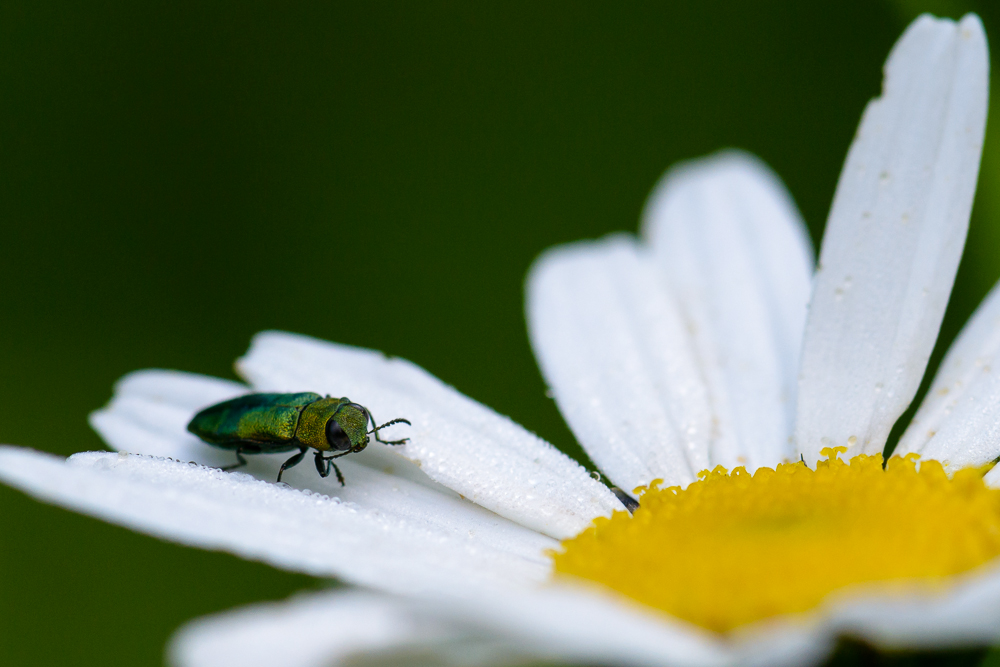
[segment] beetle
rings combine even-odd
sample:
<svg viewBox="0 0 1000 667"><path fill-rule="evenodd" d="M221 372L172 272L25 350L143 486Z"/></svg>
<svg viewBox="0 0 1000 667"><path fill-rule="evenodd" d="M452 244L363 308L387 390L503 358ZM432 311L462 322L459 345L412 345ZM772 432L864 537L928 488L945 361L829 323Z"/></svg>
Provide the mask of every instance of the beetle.
<svg viewBox="0 0 1000 667"><path fill-rule="evenodd" d="M208 444L235 452L238 462L221 470L232 470L248 464L243 454L276 453L300 450L281 465L276 481L280 483L283 471L300 463L310 448L315 450L315 463L318 473L325 479L333 468L341 485L345 484L343 476L333 459L363 450L369 443L369 435L374 434L376 442L391 445L403 445L409 438L392 441L381 440L379 430L397 423L411 424L407 419L397 418L378 426L368 409L346 397L338 398L325 397L313 392L297 393L252 393L214 404L199 411L187 425L187 430ZM373 428L367 431L369 422Z"/></svg>

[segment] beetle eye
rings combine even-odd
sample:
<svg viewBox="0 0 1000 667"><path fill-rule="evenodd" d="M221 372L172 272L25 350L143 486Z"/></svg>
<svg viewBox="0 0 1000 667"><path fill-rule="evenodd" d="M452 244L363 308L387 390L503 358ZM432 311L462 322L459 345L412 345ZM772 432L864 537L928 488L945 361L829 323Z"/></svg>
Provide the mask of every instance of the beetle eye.
<svg viewBox="0 0 1000 667"><path fill-rule="evenodd" d="M346 451L352 448L352 444L348 436L340 425L335 419L331 418L327 423L326 428L326 438L332 449L339 451Z"/></svg>

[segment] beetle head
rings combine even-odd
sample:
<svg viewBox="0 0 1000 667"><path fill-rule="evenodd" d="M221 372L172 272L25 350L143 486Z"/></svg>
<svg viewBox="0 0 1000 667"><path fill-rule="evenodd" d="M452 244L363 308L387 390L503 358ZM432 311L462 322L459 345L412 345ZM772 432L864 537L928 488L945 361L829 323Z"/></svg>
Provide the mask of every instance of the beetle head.
<svg viewBox="0 0 1000 667"><path fill-rule="evenodd" d="M346 398L341 400L345 401L329 420L326 425L326 437L331 449L338 451L361 451L368 443L367 429L369 418L368 412L364 407L354 403L346 402Z"/></svg>

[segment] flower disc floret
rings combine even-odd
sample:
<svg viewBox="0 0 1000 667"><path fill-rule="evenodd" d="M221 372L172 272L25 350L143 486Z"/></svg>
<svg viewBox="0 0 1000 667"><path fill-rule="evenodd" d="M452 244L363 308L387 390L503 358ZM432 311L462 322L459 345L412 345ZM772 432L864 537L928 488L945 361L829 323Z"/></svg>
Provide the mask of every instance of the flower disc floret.
<svg viewBox="0 0 1000 667"><path fill-rule="evenodd" d="M890 458L886 467L881 456L859 455L846 464L836 456L847 448L828 449L814 471L802 462L758 469L752 476L743 468L705 470L690 486L661 488L657 481L636 490L641 502L633 517L624 511L596 521L581 534L562 543L562 551L553 554L556 576L571 576L599 583L639 602L714 631L725 632L742 625L778 615L805 612L817 606L831 593L854 585L908 583L932 587L957 574L972 570L1000 555L1000 492L984 485L982 469L966 469L949 476L936 460L919 461L915 455Z"/></svg>

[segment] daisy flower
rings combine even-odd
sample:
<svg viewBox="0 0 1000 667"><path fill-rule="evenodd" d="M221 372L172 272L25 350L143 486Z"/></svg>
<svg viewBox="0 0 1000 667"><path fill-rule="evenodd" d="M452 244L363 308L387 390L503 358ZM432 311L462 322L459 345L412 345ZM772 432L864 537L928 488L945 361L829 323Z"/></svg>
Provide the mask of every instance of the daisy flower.
<svg viewBox="0 0 1000 667"><path fill-rule="evenodd" d="M144 370L121 379L110 404L91 421L115 452L86 452L64 459L18 447L0 448L0 479L42 499L159 537L345 582L350 586L194 621L179 632L169 650L176 665L331 665L371 657L479 665L535 660L642 665L810 664L823 659L844 633L883 647L919 648L989 643L1000 635L1000 474L983 471L1000 456L1000 381L990 368L1000 345L1000 291L993 291L956 341L893 459L883 468L881 453L890 430L915 395L939 329L966 236L984 134L988 88L988 49L979 19L970 14L958 23L923 16L911 25L889 55L882 96L868 105L840 177L816 271L804 225L777 177L753 157L732 151L673 168L655 189L644 214L640 239L623 235L556 248L539 259L528 278L527 325L544 375L570 427L608 480L640 497L634 516L603 483L549 444L405 360L289 334L260 333L236 367L247 384L170 371ZM390 448L376 444L340 462L347 486L301 465L272 483L284 455L256 456L244 472L221 472L234 458L195 439L184 427L198 409L250 391L313 391L354 398L380 416L409 418L408 445Z"/></svg>

